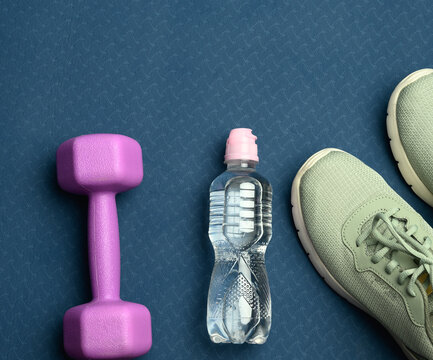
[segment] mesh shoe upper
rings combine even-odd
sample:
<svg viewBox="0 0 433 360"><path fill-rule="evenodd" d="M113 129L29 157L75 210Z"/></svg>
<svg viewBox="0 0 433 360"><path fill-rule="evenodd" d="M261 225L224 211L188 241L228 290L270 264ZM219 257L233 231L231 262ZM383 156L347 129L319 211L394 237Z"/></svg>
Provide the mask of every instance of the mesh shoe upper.
<svg viewBox="0 0 433 360"><path fill-rule="evenodd" d="M432 144L433 134L433 72L411 83L402 89L397 99L396 114L397 123L400 139L406 154L412 167L425 186L433 193L433 148Z"/></svg>
<svg viewBox="0 0 433 360"><path fill-rule="evenodd" d="M433 348L430 336L430 321L427 295L418 283L418 297L411 297L407 294L405 286L399 286L395 280L401 270L397 270L389 276L384 270L388 258L375 266L371 261L371 243L367 243L361 253L355 248L355 240L367 226L371 226L371 218L375 213L388 211L390 206L401 208L411 223L417 223L420 235L433 237L433 230L400 196L393 191L380 175L353 156L340 151L332 151L319 160L305 172L300 181L300 204L306 229L314 248L327 269L340 285L372 315L376 318L395 336L414 352L429 359L433 359ZM414 266L414 261L394 253L393 258L401 261L403 270L407 266Z"/></svg>

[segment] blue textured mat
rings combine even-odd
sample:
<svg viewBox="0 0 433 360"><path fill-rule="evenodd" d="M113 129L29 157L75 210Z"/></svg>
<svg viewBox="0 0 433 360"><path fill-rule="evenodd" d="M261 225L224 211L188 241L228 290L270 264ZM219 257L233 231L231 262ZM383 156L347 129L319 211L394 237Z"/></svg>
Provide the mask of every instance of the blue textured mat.
<svg viewBox="0 0 433 360"><path fill-rule="evenodd" d="M86 200L60 191L55 179L55 152L59 144L70 137L92 132L114 132L132 136L140 142L144 150L145 177L141 186L118 197L122 255L122 297L147 305L153 316L154 348L142 359L387 359L404 358L397 345L381 326L334 294L316 273L299 244L291 219L289 197L291 181L300 165L312 153L324 147L339 147L352 153L377 170L410 203L433 224L433 211L419 200L404 183L392 158L385 129L386 104L393 87L408 73L433 64L433 8L430 1L305 1L276 2L242 1L204 3L200 1L101 2L94 4L82 1L28 2L2 1L1 10L0 142L1 234L0 259L0 354L1 359L62 359L62 315L70 307L90 300L86 245ZM260 171L269 178L274 188L274 235L266 255L273 302L273 324L268 342L262 346L213 345L208 339L205 322L206 300L213 259L207 233L208 211L208 186L223 169L224 142L231 127L251 127L259 137Z"/></svg>

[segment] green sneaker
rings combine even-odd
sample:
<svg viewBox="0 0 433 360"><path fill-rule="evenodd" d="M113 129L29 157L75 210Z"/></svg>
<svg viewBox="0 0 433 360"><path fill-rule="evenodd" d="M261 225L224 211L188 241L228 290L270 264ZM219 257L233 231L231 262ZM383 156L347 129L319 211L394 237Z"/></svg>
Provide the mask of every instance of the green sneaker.
<svg viewBox="0 0 433 360"><path fill-rule="evenodd" d="M380 175L352 155L336 149L325 149L311 156L296 175L292 187L293 218L302 244L316 270L337 293L378 320L394 337L409 359L433 359L433 298L431 285L433 278L433 230L384 180Z"/></svg>
<svg viewBox="0 0 433 360"><path fill-rule="evenodd" d="M387 128L393 155L405 180L412 188L415 193L433 207L433 90L433 69L422 69L411 74L401 81L392 93L388 106Z"/></svg>

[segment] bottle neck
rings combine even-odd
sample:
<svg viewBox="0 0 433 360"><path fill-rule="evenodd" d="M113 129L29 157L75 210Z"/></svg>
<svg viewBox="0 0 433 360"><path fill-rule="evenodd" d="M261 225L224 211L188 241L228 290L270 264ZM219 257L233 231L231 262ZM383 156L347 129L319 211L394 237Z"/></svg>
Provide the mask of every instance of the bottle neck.
<svg viewBox="0 0 433 360"><path fill-rule="evenodd" d="M251 171L255 170L257 163L256 161L248 160L228 160L230 161L226 161L227 166L227 170L232 171Z"/></svg>

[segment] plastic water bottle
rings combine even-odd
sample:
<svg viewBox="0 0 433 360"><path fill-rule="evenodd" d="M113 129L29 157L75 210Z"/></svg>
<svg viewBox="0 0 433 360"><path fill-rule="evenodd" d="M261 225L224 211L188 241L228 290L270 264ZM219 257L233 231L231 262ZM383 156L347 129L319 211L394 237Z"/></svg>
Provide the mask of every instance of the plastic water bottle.
<svg viewBox="0 0 433 360"><path fill-rule="evenodd" d="M215 252L215 261L208 296L207 319L207 328L211 340L216 343L240 343L263 344L267 339L271 325L271 302L269 286L265 263L265 252L272 235L272 189L270 183L254 170L258 162L256 138L250 129L238 128L231 131L227 141L225 159L228 169L213 181L210 188L210 213L209 236Z"/></svg>

